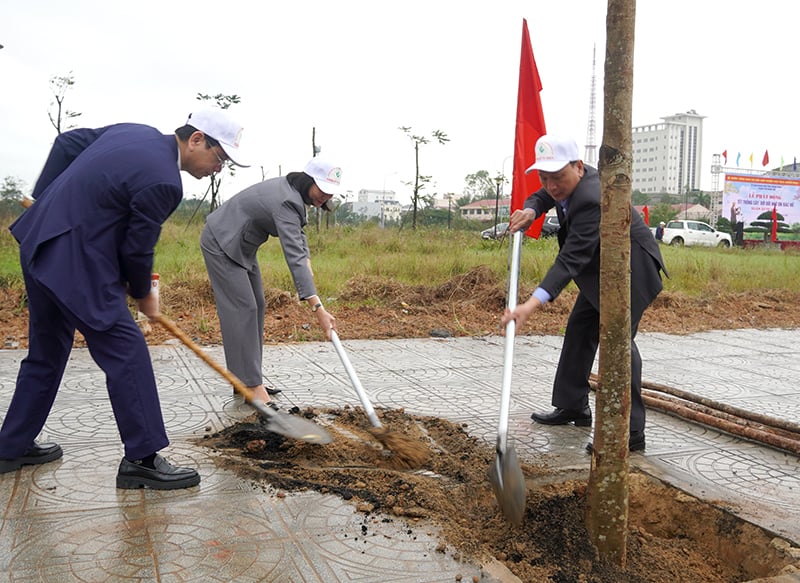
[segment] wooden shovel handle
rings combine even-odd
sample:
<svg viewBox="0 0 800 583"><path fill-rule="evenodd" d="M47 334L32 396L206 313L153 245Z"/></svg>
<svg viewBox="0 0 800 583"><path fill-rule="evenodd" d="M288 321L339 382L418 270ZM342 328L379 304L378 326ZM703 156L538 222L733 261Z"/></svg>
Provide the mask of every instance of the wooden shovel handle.
<svg viewBox="0 0 800 583"><path fill-rule="evenodd" d="M162 313L155 317L155 321L160 324L218 373L231 383L235 390L244 397L247 402L251 402L253 393L244 384L238 377L215 361L182 330L173 322Z"/></svg>

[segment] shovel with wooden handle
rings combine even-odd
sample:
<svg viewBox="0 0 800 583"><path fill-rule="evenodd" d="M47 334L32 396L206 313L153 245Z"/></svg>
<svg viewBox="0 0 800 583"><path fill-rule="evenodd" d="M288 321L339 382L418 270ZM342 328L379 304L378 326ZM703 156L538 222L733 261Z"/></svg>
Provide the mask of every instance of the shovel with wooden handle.
<svg viewBox="0 0 800 583"><path fill-rule="evenodd" d="M244 397L246 403L255 409L266 421L266 430L288 437L316 444L326 444L332 442L332 437L328 432L314 423L306 419L273 410L262 401L253 399L253 393L232 373L215 361L184 332L173 322L164 315L159 315L154 319L164 327L207 364L232 384L235 390Z"/></svg>
<svg viewBox="0 0 800 583"><path fill-rule="evenodd" d="M508 424L510 405L511 380L515 334L515 322L512 318L505 326L504 359L500 409L495 462L489 469L489 478L499 505L506 518L516 526L522 525L526 502L526 485L515 450L508 442ZM520 252L523 233L517 230L513 235L510 251L511 258L507 300L507 307L513 311L517 303Z"/></svg>

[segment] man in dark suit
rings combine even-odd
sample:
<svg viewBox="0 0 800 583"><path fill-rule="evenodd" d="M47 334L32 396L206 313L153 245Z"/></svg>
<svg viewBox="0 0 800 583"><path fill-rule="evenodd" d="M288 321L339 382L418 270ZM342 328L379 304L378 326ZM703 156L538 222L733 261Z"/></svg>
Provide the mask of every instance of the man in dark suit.
<svg viewBox="0 0 800 583"><path fill-rule="evenodd" d="M58 135L32 194L36 201L9 229L20 244L20 261L27 292L29 316L29 351L19 368L16 389L0 431L0 474L13 471L24 465L47 463L63 456L59 444L37 444L34 440L43 428L56 396L77 330L83 334L93 359L106 374L108 393L125 452L117 476L118 488L176 489L198 485L200 477L194 469L175 467L156 453L168 445L153 370L146 342L128 307L128 295L135 300L139 311L152 318L159 314L158 295L150 293L154 250L162 225L182 199L181 169L198 179L220 171L224 162L237 154L241 127L220 110L196 111L174 134L166 135L149 126L125 123L94 129L78 129Z"/></svg>
<svg viewBox="0 0 800 583"><path fill-rule="evenodd" d="M581 162L575 140L546 135L538 140L535 149L536 161L526 172L538 171L543 187L525 201L524 208L513 213L510 219L510 231L526 230L535 219L555 206L561 227L558 232L559 252L554 263L530 298L512 311L506 310L502 320L505 325L512 317L521 328L532 313L556 298L572 279L580 290L568 321L554 383L552 401L555 410L548 413L532 413L532 419L543 424L556 425L572 423L578 426L591 426L592 414L588 403L589 379L599 342L599 297L601 192L598 171ZM630 451L645 450L645 411L641 395L641 358L634 340L642 314L662 289L661 271L666 272L657 242L639 214L631 211L631 388Z"/></svg>

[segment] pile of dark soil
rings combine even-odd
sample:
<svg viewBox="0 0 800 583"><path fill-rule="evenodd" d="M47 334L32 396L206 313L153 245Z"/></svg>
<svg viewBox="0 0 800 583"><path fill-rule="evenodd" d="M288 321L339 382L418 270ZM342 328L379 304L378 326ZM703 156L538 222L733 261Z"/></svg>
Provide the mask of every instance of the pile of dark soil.
<svg viewBox="0 0 800 583"><path fill-rule="evenodd" d="M385 520L402 520L411 529L425 529L429 522L435 524L441 536L438 551L483 564L497 559L525 583L543 581L609 583L739 582L776 573L789 561L771 546L769 534L716 508L640 474L631 474L629 533L626 569L599 561L584 525L586 482L578 480L561 480L544 466L522 464L528 489L524 523L518 529L509 524L500 513L486 472L495 459L494 449L469 436L468 427L433 417L410 416L399 410L382 410L378 412L386 429L422 442L431 450L427 460L420 468L406 468L371 435L364 410L349 408L329 410L308 410L301 413L326 427L334 435L334 443L322 446L289 440L268 432L256 415L201 440L202 444L223 454L215 458L226 468L277 496L302 489L340 496L367 516L380 515Z"/></svg>

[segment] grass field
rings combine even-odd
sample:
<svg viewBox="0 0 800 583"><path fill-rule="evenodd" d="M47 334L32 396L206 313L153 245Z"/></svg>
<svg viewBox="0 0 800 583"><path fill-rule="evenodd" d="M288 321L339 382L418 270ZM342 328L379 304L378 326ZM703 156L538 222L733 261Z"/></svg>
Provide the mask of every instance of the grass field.
<svg viewBox="0 0 800 583"><path fill-rule="evenodd" d="M478 266L487 266L501 279L505 278L508 255L508 241L483 241L476 232L440 229L423 229L413 230L381 229L375 226L323 228L318 232L312 227L307 230L315 279L321 295L335 297L340 293L349 279L357 275L389 279L412 285L436 285ZM790 252L766 249L683 248L662 246L662 252L671 277L665 281L665 290L678 291L694 296L726 290L733 292L775 289L795 291L800 289L800 255ZM180 281L190 284L207 278L198 242L201 228L199 222L188 225L170 220L165 224L156 251L155 270L160 273L164 284ZM526 240L521 259L521 282L537 282L543 277L557 253L557 242L552 238L543 240ZM271 240L260 249L259 258L266 286L294 292L294 288L278 240ZM8 221L4 221L0 234L0 287L22 286L17 245L7 228Z"/></svg>

